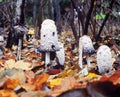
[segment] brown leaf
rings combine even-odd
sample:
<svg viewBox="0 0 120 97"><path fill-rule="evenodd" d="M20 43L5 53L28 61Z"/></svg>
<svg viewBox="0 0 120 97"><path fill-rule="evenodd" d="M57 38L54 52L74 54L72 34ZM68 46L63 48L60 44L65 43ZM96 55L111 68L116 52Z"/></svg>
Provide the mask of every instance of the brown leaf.
<svg viewBox="0 0 120 97"><path fill-rule="evenodd" d="M60 73L60 69L54 69L50 68L52 69L48 69L48 73L51 74L55 75L56 74Z"/></svg>
<svg viewBox="0 0 120 97"><path fill-rule="evenodd" d="M110 77L106 76L101 77L100 81L109 81L116 84L120 82L118 81L120 77L120 70L118 71L117 71L112 75Z"/></svg>
<svg viewBox="0 0 120 97"><path fill-rule="evenodd" d="M28 55L29 58L36 59L39 57L41 57L36 54L32 53Z"/></svg>
<svg viewBox="0 0 120 97"><path fill-rule="evenodd" d="M37 90L42 88L42 84L46 82L49 77L49 75L45 73L44 73L40 75L37 75L34 80L34 85L35 85Z"/></svg>
<svg viewBox="0 0 120 97"><path fill-rule="evenodd" d="M16 79L8 78L4 84L5 87L9 89L13 89L17 87L19 84L19 79Z"/></svg>
<svg viewBox="0 0 120 97"><path fill-rule="evenodd" d="M81 83L80 85L74 77L68 77L64 78L61 82L61 85L59 86L54 87L53 91L50 92L50 95L53 96L57 96L63 92L67 91L68 90L76 88L81 86Z"/></svg>

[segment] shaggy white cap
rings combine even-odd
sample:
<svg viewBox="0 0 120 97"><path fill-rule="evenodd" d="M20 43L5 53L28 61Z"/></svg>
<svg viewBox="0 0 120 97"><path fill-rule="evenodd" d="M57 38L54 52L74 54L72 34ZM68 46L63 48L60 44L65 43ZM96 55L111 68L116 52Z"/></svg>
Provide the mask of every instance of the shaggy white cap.
<svg viewBox="0 0 120 97"><path fill-rule="evenodd" d="M97 52L97 62L98 70L100 74L104 74L112 69L113 62L112 61L112 55L111 51L109 47L105 45L101 45L103 46L100 46Z"/></svg>
<svg viewBox="0 0 120 97"><path fill-rule="evenodd" d="M89 36L85 35L81 37L80 40L81 42L78 43L83 43L78 45L82 45L83 51L83 52L87 54L91 54L95 52L95 50L93 46L92 41Z"/></svg>
<svg viewBox="0 0 120 97"><path fill-rule="evenodd" d="M59 50L58 39L57 33L57 29L54 21L49 19L45 19L47 20L44 20L41 26L41 42L40 40L41 44L41 45L39 49L41 51L54 51Z"/></svg>

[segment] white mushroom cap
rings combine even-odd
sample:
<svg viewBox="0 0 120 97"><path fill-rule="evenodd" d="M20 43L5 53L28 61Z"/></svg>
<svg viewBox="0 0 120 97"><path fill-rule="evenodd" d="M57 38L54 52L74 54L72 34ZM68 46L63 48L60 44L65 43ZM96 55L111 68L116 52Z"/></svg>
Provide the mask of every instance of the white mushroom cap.
<svg viewBox="0 0 120 97"><path fill-rule="evenodd" d="M104 74L112 69L113 62L112 61L112 55L111 51L109 47L105 45L101 45L103 46L100 46L97 52L97 62L98 70L100 74Z"/></svg>
<svg viewBox="0 0 120 97"><path fill-rule="evenodd" d="M4 38L1 34L0 36L0 42L3 42L4 40Z"/></svg>
<svg viewBox="0 0 120 97"><path fill-rule="evenodd" d="M92 41L89 36L85 35L80 38L80 39L82 43L83 44L78 44L81 45L82 45L83 51L83 53L90 54L94 53L95 51L94 47L93 46Z"/></svg>
<svg viewBox="0 0 120 97"><path fill-rule="evenodd" d="M47 20L44 20L41 26L41 41L40 42L41 44L39 48L39 51L55 51L60 50L58 43L57 29L54 21L49 19L45 19Z"/></svg>
<svg viewBox="0 0 120 97"><path fill-rule="evenodd" d="M63 43L61 43L59 42L60 49L61 50L56 52L56 57L57 57L60 64L60 65L64 65L65 59L64 47Z"/></svg>

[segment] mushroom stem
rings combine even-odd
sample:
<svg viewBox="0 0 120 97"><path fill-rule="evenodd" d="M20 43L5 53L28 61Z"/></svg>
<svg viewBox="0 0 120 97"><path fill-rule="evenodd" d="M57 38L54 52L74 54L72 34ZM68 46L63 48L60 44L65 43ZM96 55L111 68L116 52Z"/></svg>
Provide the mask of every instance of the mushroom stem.
<svg viewBox="0 0 120 97"><path fill-rule="evenodd" d="M20 38L18 44L17 56L17 60L20 60L21 58L21 50L22 40Z"/></svg>
<svg viewBox="0 0 120 97"><path fill-rule="evenodd" d="M88 67L90 67L91 66L90 59L89 55L87 55L86 59Z"/></svg>
<svg viewBox="0 0 120 97"><path fill-rule="evenodd" d="M82 61L82 51L83 53L82 42L80 38L79 43L79 62L78 63L81 69L83 68Z"/></svg>
<svg viewBox="0 0 120 97"><path fill-rule="evenodd" d="M47 67L47 66L50 62L50 52L45 52L45 67Z"/></svg>

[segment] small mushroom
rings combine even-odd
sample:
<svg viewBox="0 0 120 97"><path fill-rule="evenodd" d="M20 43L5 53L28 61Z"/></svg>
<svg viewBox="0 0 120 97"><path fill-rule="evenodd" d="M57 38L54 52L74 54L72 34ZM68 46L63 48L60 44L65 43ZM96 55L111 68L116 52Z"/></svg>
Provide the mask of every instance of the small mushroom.
<svg viewBox="0 0 120 97"><path fill-rule="evenodd" d="M89 55L94 53L95 51L95 50L93 46L92 41L89 36L85 35L81 37L80 36L79 43L79 62L78 63L81 69L82 67L83 69L82 60L83 53L86 54L87 58L86 59L88 66L92 65L90 63Z"/></svg>
<svg viewBox="0 0 120 97"><path fill-rule="evenodd" d="M98 70L100 74L104 74L108 72L112 69L113 62L112 61L112 55L111 50L107 45L103 45L99 47L97 53L97 62Z"/></svg>
<svg viewBox="0 0 120 97"><path fill-rule="evenodd" d="M3 48L4 44L4 38L1 34L0 37L0 55L4 54L3 53L4 47Z"/></svg>
<svg viewBox="0 0 120 97"><path fill-rule="evenodd" d="M21 58L21 48L23 45L23 38L26 33L27 35L28 29L26 26L22 25L15 25L14 27L16 34L15 35L16 37L15 38L16 40L15 41L16 43L14 43L18 45L17 56L17 60L20 60ZM17 43L17 42L18 42L19 43Z"/></svg>
<svg viewBox="0 0 120 97"><path fill-rule="evenodd" d="M47 20L44 20L41 26L41 39L40 43L41 43L38 49L39 52L44 52L45 54L45 65L46 67L48 63L49 65L50 61L50 53L52 53L60 50L60 48L58 42L57 29L54 21L49 19L45 19Z"/></svg>

